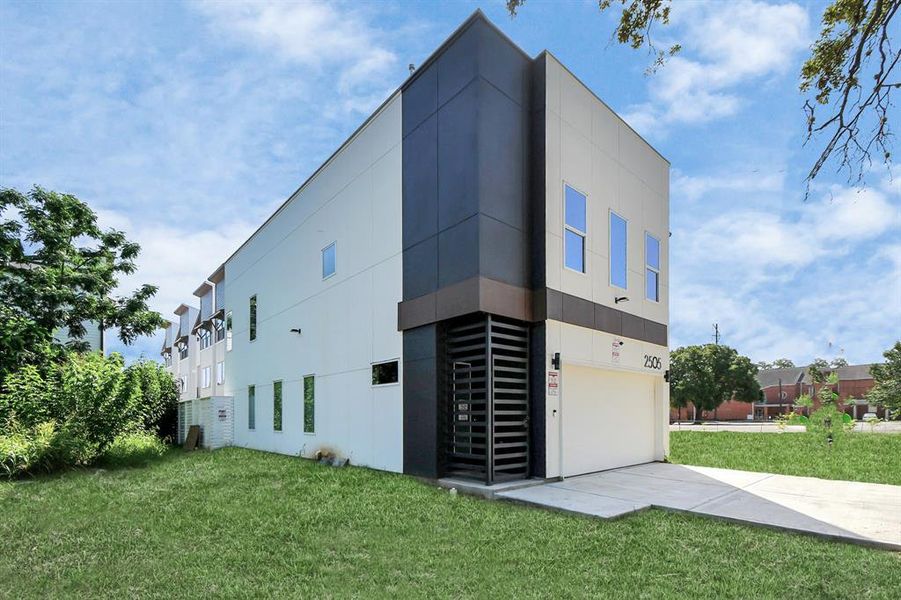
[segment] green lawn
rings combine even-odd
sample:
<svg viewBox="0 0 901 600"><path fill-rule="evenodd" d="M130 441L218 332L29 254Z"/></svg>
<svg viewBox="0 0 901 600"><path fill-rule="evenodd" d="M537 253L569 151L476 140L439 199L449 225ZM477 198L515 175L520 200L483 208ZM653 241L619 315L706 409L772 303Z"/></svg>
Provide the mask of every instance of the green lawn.
<svg viewBox="0 0 901 600"><path fill-rule="evenodd" d="M776 473L781 474L901 485L901 435L891 434L856 433L840 435L830 448L823 435L812 433L765 433L680 431L670 433L670 461L676 463Z"/></svg>
<svg viewBox="0 0 901 600"><path fill-rule="evenodd" d="M650 511L609 522L451 494L411 478L356 468L335 469L295 458L236 449L212 452L173 452L143 468L73 472L54 477L0 484L0 597L264 597L586 597L694 597L891 598L901 589L901 554L660 511Z"/></svg>

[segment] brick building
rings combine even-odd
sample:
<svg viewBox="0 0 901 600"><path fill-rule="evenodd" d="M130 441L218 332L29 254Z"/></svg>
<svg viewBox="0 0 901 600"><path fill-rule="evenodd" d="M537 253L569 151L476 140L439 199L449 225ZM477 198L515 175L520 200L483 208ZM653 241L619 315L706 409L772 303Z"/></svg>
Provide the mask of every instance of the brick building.
<svg viewBox="0 0 901 600"><path fill-rule="evenodd" d="M799 397L806 394L814 398L814 409L820 405L817 395L820 386L813 384L808 367L794 367L762 370L756 375L763 395L762 401L754 403L731 401L724 403L715 411L704 411L700 418L707 420L751 420L766 421L793 410ZM838 376L839 382L832 386L839 396L842 409L856 419L861 419L866 413L874 413L881 418L885 418L884 408L868 404L864 397L874 384L870 370L871 364L862 364L826 370L827 373L835 372ZM694 419L694 409L689 407L680 411L671 408L671 420Z"/></svg>

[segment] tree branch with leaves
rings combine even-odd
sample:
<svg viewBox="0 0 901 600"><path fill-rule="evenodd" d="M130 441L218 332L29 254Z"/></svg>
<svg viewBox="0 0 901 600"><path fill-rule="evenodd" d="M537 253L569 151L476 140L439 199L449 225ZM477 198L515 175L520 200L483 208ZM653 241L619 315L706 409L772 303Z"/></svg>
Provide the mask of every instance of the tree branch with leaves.
<svg viewBox="0 0 901 600"><path fill-rule="evenodd" d="M52 353L84 349L85 322L95 322L106 328L117 328L120 341L129 345L139 336L152 334L163 325L162 316L148 308L148 303L157 291L156 285L144 285L130 294L116 295L120 276L135 273L140 247L127 239L122 231L101 229L91 208L74 196L46 190L36 186L26 194L10 188L0 191L0 266L0 381L4 374L24 364L40 362L48 351ZM65 349L53 336L64 327L72 340Z"/></svg>
<svg viewBox="0 0 901 600"><path fill-rule="evenodd" d="M811 95L803 105L806 122L805 145L825 140L805 179L808 194L812 183L830 161L837 162L837 172L846 172L849 183L862 188L866 174L877 159L889 168L892 163L892 145L894 136L889 119L893 105L892 92L901 89L899 70L901 48L895 46L901 0L835 0L824 9L821 32L801 70L800 92ZM619 22L612 35L616 40L635 49L647 46L654 58L648 72L654 72L682 48L676 43L666 51L655 48L650 33L655 25L669 25L671 12L671 0L597 0L601 12L621 7ZM507 0L507 9L511 16L516 16L527 0Z"/></svg>

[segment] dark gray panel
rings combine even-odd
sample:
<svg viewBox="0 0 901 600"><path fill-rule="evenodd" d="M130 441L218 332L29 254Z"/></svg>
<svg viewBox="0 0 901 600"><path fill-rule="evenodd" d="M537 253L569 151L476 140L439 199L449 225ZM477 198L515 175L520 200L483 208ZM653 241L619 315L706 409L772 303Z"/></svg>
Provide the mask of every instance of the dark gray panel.
<svg viewBox="0 0 901 600"><path fill-rule="evenodd" d="M438 253L438 287L444 287L470 278L479 275L479 216L474 216L443 231L439 234Z"/></svg>
<svg viewBox="0 0 901 600"><path fill-rule="evenodd" d="M402 135L405 137L437 110L438 105L437 98L437 69L433 66L423 70L413 82L402 93Z"/></svg>
<svg viewBox="0 0 901 600"><path fill-rule="evenodd" d="M438 249L437 236L433 236L416 245L404 250L402 258L403 268L403 299L411 299L435 291L438 284Z"/></svg>
<svg viewBox="0 0 901 600"><path fill-rule="evenodd" d="M441 231L479 212L478 160L479 152L478 143L477 115L480 110L479 86L477 81L473 81L462 92L440 108L438 116L438 227Z"/></svg>
<svg viewBox="0 0 901 600"><path fill-rule="evenodd" d="M528 91L528 69L531 61L526 58L521 51L500 35L489 26L485 25L479 28L480 39L479 48L479 71L480 75L502 91L507 96L521 106L526 103Z"/></svg>
<svg viewBox="0 0 901 600"><path fill-rule="evenodd" d="M622 312L622 335L628 337L641 340L645 340L645 320L641 317Z"/></svg>
<svg viewBox="0 0 901 600"><path fill-rule="evenodd" d="M404 361L403 377L404 387L403 401L404 437L403 441L404 473L431 478L438 478L439 423L438 406L438 362L436 357ZM434 328L435 324L427 327Z"/></svg>
<svg viewBox="0 0 901 600"><path fill-rule="evenodd" d="M616 335L622 335L622 311L598 304L595 304L595 329Z"/></svg>
<svg viewBox="0 0 901 600"><path fill-rule="evenodd" d="M438 59L437 63L438 81L438 106L442 105L464 88L478 74L478 59L481 31L486 25L482 22L476 21L453 42Z"/></svg>
<svg viewBox="0 0 901 600"><path fill-rule="evenodd" d="M402 239L404 248L408 248L437 233L438 191L438 166L437 133L438 120L436 116L432 116L403 140L402 157L403 208Z"/></svg>
<svg viewBox="0 0 901 600"><path fill-rule="evenodd" d="M524 172L524 162L527 132L526 116L520 107L484 80L480 80L478 87L478 134L479 138L478 159L479 199L481 212L521 230L526 230L527 216L526 176Z"/></svg>
<svg viewBox="0 0 901 600"><path fill-rule="evenodd" d="M516 286L525 287L529 285L528 269L526 264L527 248L527 234L506 224L484 215L480 215L479 252L480 264L479 273L484 277L504 282Z"/></svg>
<svg viewBox="0 0 901 600"><path fill-rule="evenodd" d="M437 357L437 328L433 325L428 325L408 330L403 333L403 357L405 362Z"/></svg>
<svg viewBox="0 0 901 600"><path fill-rule="evenodd" d="M563 293L563 321L569 323L589 328L594 328L595 320L595 315L594 302Z"/></svg>

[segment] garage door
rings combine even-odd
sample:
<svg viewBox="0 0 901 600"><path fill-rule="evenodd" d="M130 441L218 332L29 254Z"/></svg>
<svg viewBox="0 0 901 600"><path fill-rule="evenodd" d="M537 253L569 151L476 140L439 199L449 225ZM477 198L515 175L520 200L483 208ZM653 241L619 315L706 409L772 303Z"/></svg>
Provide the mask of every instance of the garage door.
<svg viewBox="0 0 901 600"><path fill-rule="evenodd" d="M654 377L631 373L576 366L565 366L562 373L562 407L563 475L569 476L654 461L655 456L655 440Z"/></svg>

